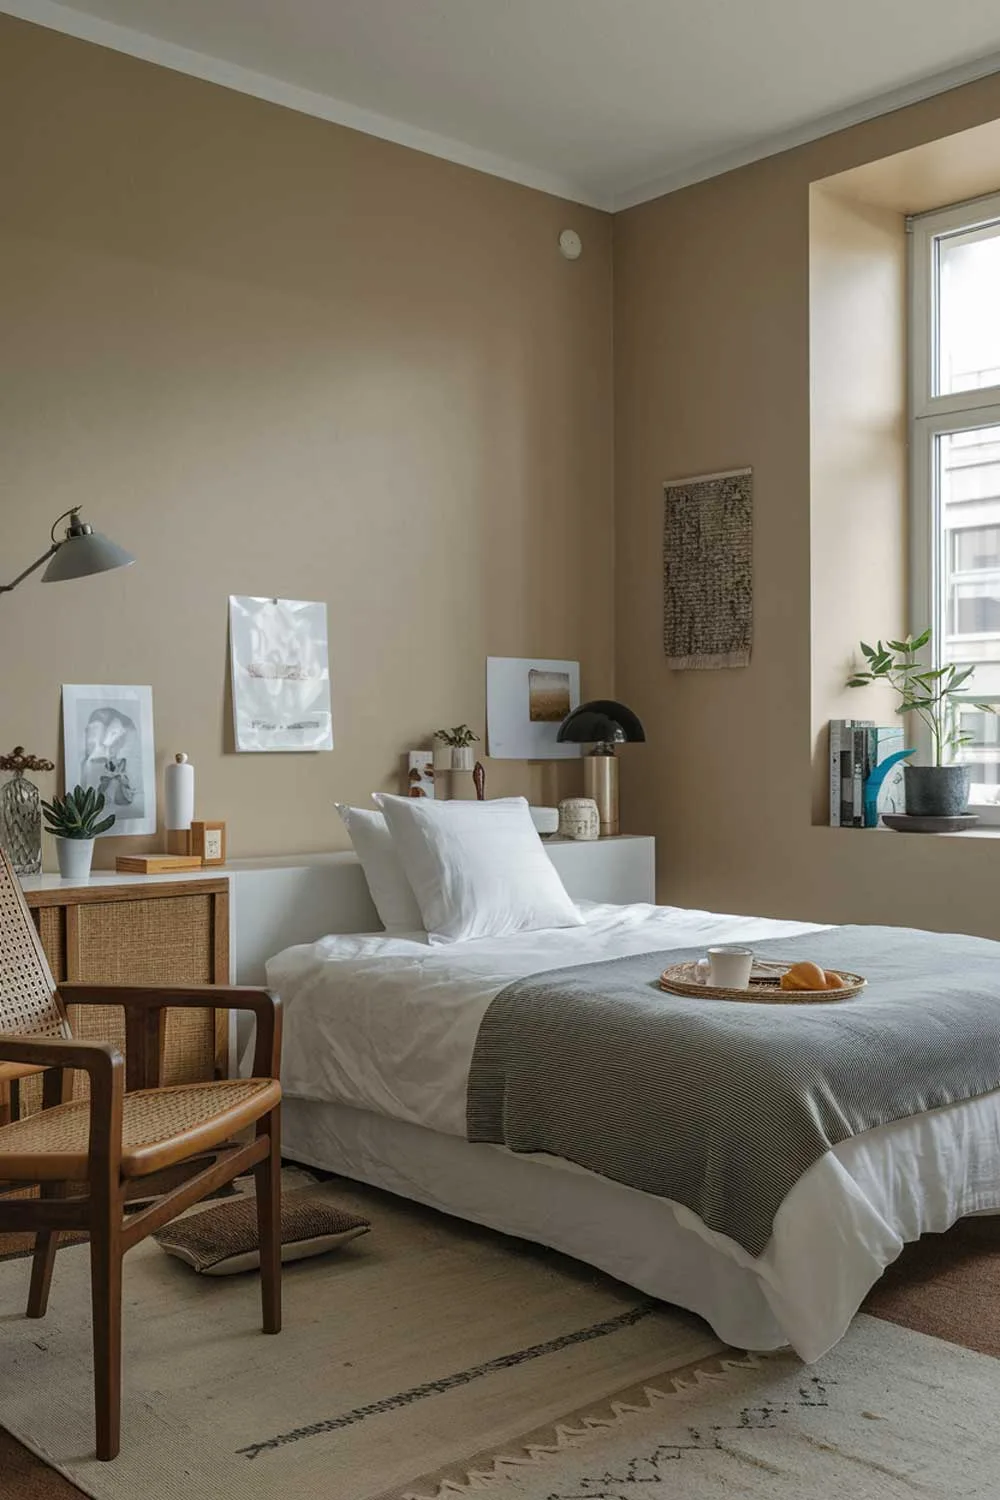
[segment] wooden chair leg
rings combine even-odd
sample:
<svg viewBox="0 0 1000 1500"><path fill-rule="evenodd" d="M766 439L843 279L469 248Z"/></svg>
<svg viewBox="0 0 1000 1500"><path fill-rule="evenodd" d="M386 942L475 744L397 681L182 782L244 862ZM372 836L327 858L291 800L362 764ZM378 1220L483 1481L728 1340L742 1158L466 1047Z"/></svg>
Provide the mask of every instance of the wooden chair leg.
<svg viewBox="0 0 1000 1500"><path fill-rule="evenodd" d="M112 1200L95 1206L90 1228L96 1443L96 1455L99 1460L112 1460L120 1450L122 1330L121 1313L123 1255L120 1236L123 1210L122 1203Z"/></svg>
<svg viewBox="0 0 1000 1500"><path fill-rule="evenodd" d="M36 1235L26 1316L30 1318L42 1318L46 1313L59 1236L58 1231L41 1230ZM72 1074L68 1070L48 1069L43 1078L42 1108L50 1108L69 1099L72 1087ZM40 1186L40 1197L44 1199L63 1196L66 1184L43 1182ZM17 1102L18 1096L13 1091L17 1081L12 1086L12 1104Z"/></svg>
<svg viewBox="0 0 1000 1500"><path fill-rule="evenodd" d="M254 1169L255 1177L263 1323L264 1333L277 1334L281 1329L281 1292L280 1151L280 1111L276 1107L258 1126L256 1133L269 1135L269 1153Z"/></svg>
<svg viewBox="0 0 1000 1500"><path fill-rule="evenodd" d="M42 1318L46 1313L59 1236L59 1232L55 1230L43 1230L36 1233L26 1315L30 1318Z"/></svg>

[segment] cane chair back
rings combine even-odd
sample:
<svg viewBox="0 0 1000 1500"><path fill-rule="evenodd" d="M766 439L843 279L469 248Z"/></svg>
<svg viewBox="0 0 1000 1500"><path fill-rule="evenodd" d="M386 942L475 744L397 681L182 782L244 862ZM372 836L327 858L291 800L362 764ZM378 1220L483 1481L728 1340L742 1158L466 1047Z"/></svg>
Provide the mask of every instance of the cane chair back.
<svg viewBox="0 0 1000 1500"><path fill-rule="evenodd" d="M71 1034L64 1008L60 1002L49 966L19 883L6 855L0 851L0 1035L27 1035L68 1038Z"/></svg>

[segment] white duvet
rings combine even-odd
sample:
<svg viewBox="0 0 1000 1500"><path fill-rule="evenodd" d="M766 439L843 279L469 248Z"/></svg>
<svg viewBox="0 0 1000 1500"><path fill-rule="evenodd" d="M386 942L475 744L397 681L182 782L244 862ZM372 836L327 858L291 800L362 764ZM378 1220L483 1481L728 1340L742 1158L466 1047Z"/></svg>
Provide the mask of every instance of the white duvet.
<svg viewBox="0 0 1000 1500"><path fill-rule="evenodd" d="M267 965L268 984L283 997L285 1021L282 1079L287 1096L345 1105L464 1139L467 1078L479 1024L491 1000L511 980L548 969L633 954L729 942L753 943L821 930L817 925L644 905L615 906L580 903L584 926L432 947L419 935L392 938L382 934L334 936L281 953ZM766 1253L755 1260L729 1238L709 1231L688 1208L670 1204L679 1224L694 1231L759 1281L776 1320L793 1347L806 1359L816 1359L840 1337L871 1285L907 1242L928 1231L941 1231L965 1213L1000 1208L1000 1093L870 1131L835 1148L810 1169L783 1202Z"/></svg>

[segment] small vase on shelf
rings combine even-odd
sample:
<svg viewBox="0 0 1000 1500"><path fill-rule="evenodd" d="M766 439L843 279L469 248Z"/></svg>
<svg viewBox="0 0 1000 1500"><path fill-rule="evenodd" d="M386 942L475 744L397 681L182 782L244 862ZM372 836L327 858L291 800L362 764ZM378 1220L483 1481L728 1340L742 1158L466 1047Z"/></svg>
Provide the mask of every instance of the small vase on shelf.
<svg viewBox="0 0 1000 1500"><path fill-rule="evenodd" d="M0 757L0 769L13 772L0 791L0 843L10 859L16 874L20 876L36 875L41 869L41 800L37 786L24 775L25 771L50 771L55 768L51 761L25 753L23 746L16 746L11 753Z"/></svg>

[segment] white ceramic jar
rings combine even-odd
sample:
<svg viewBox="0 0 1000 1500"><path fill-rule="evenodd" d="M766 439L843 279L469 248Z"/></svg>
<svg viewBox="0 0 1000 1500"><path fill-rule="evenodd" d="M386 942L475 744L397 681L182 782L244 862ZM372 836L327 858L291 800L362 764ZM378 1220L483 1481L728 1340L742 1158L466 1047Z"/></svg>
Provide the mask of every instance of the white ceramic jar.
<svg viewBox="0 0 1000 1500"><path fill-rule="evenodd" d="M596 801L588 798L566 798L559 803L559 837L582 841L598 840L600 833L600 819Z"/></svg>

